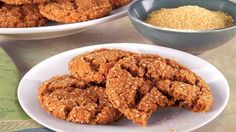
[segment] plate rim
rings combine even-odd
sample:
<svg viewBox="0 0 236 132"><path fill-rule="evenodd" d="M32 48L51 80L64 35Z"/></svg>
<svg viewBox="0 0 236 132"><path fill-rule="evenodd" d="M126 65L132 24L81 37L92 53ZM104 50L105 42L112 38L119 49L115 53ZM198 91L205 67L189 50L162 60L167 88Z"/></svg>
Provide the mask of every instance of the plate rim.
<svg viewBox="0 0 236 132"><path fill-rule="evenodd" d="M100 24L114 20L121 18L127 15L129 7L132 3L136 1L136 0L131 1L129 4L114 10L112 11L121 10L118 12L113 14L100 18L92 20L82 22L70 23L64 23L59 25L45 26L36 27L20 28L0 28L0 35L16 35L31 34L46 33L61 32L65 31L76 30L81 29Z"/></svg>
<svg viewBox="0 0 236 132"><path fill-rule="evenodd" d="M220 70L210 63L205 60L201 58L185 52L179 50L161 46L147 44L141 43L106 43L104 44L99 44L81 47L62 52L45 59L34 66L23 76L18 86L17 93L17 97L21 107L27 114L31 118L35 121L42 125L44 125L43 126L55 131L60 131L62 130L52 127L40 120L39 120L32 115L30 114L28 114L28 110L24 108L23 101L19 97L20 93L20 89L22 86L24 82L31 73L32 72L39 67L48 61L49 61L57 57L63 56L65 54L69 54L70 52L74 52L78 50L88 49L93 48L95 49L100 48L109 48L119 45L128 45L130 46L137 45L140 47L150 46L151 47L153 46L157 48L161 48L165 50L169 50L178 53L176 54L181 54L189 56L194 58L194 59L202 61L207 63L213 67L215 71L219 73L219 75L223 77L222 80L225 84L225 87L227 96L221 108L220 108L218 113L212 116L211 117L211 118L203 123L194 127L188 129L185 131L191 131L195 130L204 126L212 121L222 113L226 107L228 103L230 95L230 89L229 84L226 78ZM156 54L158 54L157 52ZM110 46L112 47L109 47Z"/></svg>

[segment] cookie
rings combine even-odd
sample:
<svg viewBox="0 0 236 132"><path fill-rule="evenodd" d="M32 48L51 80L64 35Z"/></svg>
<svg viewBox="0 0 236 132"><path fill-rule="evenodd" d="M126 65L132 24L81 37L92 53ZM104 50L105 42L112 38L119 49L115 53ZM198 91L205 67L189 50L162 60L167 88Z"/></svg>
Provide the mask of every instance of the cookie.
<svg viewBox="0 0 236 132"><path fill-rule="evenodd" d="M49 19L52 20L60 22L67 23L80 22L98 18L108 15L112 9L112 7L108 0L53 0L51 1L46 3L40 4L39 9L40 9L40 13Z"/></svg>
<svg viewBox="0 0 236 132"><path fill-rule="evenodd" d="M118 8L123 6L126 5L132 1L133 0L109 0L112 5L113 8Z"/></svg>
<svg viewBox="0 0 236 132"><path fill-rule="evenodd" d="M198 76L187 68L179 64L172 60L163 58L159 56L155 55L133 55L125 58L116 63L113 68L111 68L107 76L106 87L106 93L109 99L115 108L119 109L126 117L134 122L139 124L143 126L146 126L148 120L151 116L158 108L167 107L173 107L173 106L186 108L196 112L205 112L209 110L213 103L213 99L211 91L207 84Z"/></svg>
<svg viewBox="0 0 236 132"><path fill-rule="evenodd" d="M86 82L102 83L104 84L105 83L107 74L110 68L119 60L125 57L132 55L133 53L121 50L115 49L100 49L98 50L97 50L80 55L75 57L69 62L69 66L70 74L77 78L84 80Z"/></svg>
<svg viewBox="0 0 236 132"><path fill-rule="evenodd" d="M48 1L50 0L0 0L7 4L14 5L18 5L33 4L38 4L43 3Z"/></svg>
<svg viewBox="0 0 236 132"><path fill-rule="evenodd" d="M62 76L58 76L51 79L45 82L41 85L39 89L38 96L41 106L48 112L58 118L61 119L72 122L84 124L107 124L113 122L122 118L123 116L117 109L113 108L110 102L109 102L105 93L105 88L101 86L91 85L87 84L72 77L73 76L66 75Z"/></svg>
<svg viewBox="0 0 236 132"><path fill-rule="evenodd" d="M41 26L47 23L47 19L40 14L37 5L25 5L17 6L5 4L1 2L0 3L0 27L3 28L12 28L17 27L17 28Z"/></svg>

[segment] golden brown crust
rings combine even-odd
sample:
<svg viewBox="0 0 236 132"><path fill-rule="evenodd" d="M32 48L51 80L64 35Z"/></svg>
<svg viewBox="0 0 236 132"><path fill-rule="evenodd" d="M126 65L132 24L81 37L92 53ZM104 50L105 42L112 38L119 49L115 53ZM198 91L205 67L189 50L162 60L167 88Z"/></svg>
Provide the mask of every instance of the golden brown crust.
<svg viewBox="0 0 236 132"><path fill-rule="evenodd" d="M48 112L60 119L61 119L77 123L86 124L107 124L118 120L124 116L117 110L118 109L113 108L110 102L109 102L105 93L105 88L88 84L86 84L82 81L80 81L69 75L65 75L63 76L57 76L45 82L41 85L39 89L38 96L41 106Z"/></svg>
<svg viewBox="0 0 236 132"><path fill-rule="evenodd" d="M52 20L60 22L68 23L79 22L85 21L102 17L108 15L112 9L112 7L108 0L53 0L51 1L46 3L40 4L39 9L40 9L40 13L49 19Z"/></svg>
<svg viewBox="0 0 236 132"><path fill-rule="evenodd" d="M32 4L38 4L47 2L50 0L0 0L7 4L13 5L17 5Z"/></svg>
<svg viewBox="0 0 236 132"><path fill-rule="evenodd" d="M75 57L69 62L69 68L71 75L57 76L43 83L39 89L38 96L40 103L44 109L58 118L77 123L92 124L106 124L117 120L123 117L123 113L130 120L143 126L146 126L147 122L153 113L157 110L164 107L182 107L197 112L204 112L209 111L213 103L213 97L210 89L206 82L187 68L170 59L164 58L157 55L139 54L116 49L101 49L85 53Z"/></svg>
<svg viewBox="0 0 236 132"><path fill-rule="evenodd" d="M118 8L123 6L126 5L132 1L133 0L109 0L112 5L113 8Z"/></svg>
<svg viewBox="0 0 236 132"><path fill-rule="evenodd" d="M106 77L107 74L110 68L119 60L125 57L132 55L133 53L116 49L100 49L98 50L97 50L80 55L73 58L69 63L69 68L71 75L72 75L77 78L79 78L85 81L86 82L105 83Z"/></svg>
<svg viewBox="0 0 236 132"><path fill-rule="evenodd" d="M107 78L106 89L106 93L109 99L115 108L118 108L126 117L143 126L145 126L152 113L156 111L160 107L177 106L189 109L193 111L200 112L205 112L209 110L212 105L213 101L213 97L209 87L202 79L185 67L179 64L172 60L163 58L159 56L155 55L135 55L123 59L118 62L114 66L109 72Z"/></svg>
<svg viewBox="0 0 236 132"><path fill-rule="evenodd" d="M38 7L37 5L26 5L16 6L12 5L4 4L0 2L0 27L5 28L23 27L30 27L41 26L45 24L46 24L46 18L42 16L39 12Z"/></svg>

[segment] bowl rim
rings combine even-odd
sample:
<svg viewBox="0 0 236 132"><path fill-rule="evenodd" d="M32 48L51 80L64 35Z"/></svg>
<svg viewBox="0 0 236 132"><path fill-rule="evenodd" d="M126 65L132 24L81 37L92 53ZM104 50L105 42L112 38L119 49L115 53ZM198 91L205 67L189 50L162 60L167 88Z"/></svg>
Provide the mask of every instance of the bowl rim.
<svg viewBox="0 0 236 132"><path fill-rule="evenodd" d="M234 25L229 27L217 29L207 30L188 30L176 29L168 28L157 26L152 25L145 22L139 19L138 19L131 14L131 10L133 10L134 6L140 2L145 1L151 1L149 0L135 0L135 2L134 2L129 6L128 11L128 15L130 19L147 27L158 30L170 32L181 33L207 33L220 32L229 30L236 29L236 18L235 20L234 18L235 24L232 24ZM233 2L229 0L224 1L227 2L228 2L235 5L236 7L236 3Z"/></svg>

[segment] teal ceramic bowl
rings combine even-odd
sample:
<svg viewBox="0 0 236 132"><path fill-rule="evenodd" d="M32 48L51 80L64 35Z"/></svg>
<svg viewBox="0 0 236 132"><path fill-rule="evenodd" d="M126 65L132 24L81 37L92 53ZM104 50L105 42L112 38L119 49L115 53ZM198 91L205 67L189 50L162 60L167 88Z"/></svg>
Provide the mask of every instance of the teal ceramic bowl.
<svg viewBox="0 0 236 132"><path fill-rule="evenodd" d="M220 46L224 44L228 41L232 39L236 34L236 28L235 24L236 18L236 4L228 0L138 0L132 4L128 10L128 14L131 21L137 30L146 38L151 41L155 44L163 46L177 49L185 51L194 54L200 54L206 51ZM150 12L163 8L173 8L185 5L195 5L206 8L210 10L221 11L225 12L232 16L234 20L234 25L223 29L211 30L181 30L164 28L153 26L144 22Z"/></svg>

